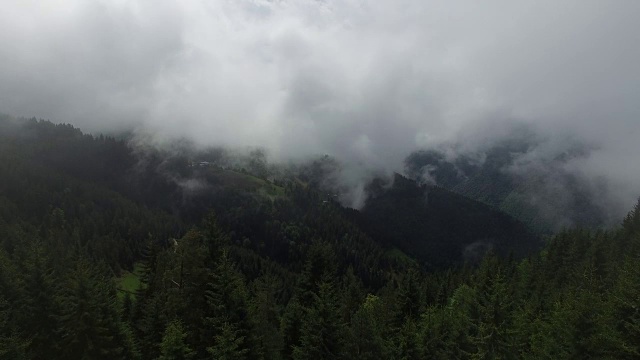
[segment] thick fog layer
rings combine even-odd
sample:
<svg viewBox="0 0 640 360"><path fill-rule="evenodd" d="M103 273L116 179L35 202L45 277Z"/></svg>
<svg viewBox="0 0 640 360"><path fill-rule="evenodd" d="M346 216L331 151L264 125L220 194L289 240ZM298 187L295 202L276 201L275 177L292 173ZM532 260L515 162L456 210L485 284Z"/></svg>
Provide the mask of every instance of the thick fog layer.
<svg viewBox="0 0 640 360"><path fill-rule="evenodd" d="M548 140L517 164L531 166L572 142L590 145L590 154L566 165L588 179L608 179L615 191L613 203L628 209L640 191L640 144L640 70L640 2L632 0L606 1L482 1L246 0L210 1L76 0L58 1L14 0L0 3L0 112L68 122L90 131L107 131L132 128L161 140L185 136L203 145L264 146L275 159L289 159L327 153L355 166L346 176L360 190L359 175L378 170L403 171L403 160L412 150L456 143L458 149L475 151L509 133L513 123L524 124Z"/></svg>

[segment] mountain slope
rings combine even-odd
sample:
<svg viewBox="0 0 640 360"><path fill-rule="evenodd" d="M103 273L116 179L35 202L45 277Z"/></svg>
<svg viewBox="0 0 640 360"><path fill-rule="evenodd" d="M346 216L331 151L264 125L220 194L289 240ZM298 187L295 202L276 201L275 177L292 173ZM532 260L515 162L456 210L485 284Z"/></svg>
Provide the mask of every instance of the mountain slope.
<svg viewBox="0 0 640 360"><path fill-rule="evenodd" d="M368 189L371 196L362 211L345 208L312 186L294 180L277 184L239 170L189 166L188 156L152 151L137 153L128 144L108 138L88 136L71 127L31 121L27 134L0 128L0 272L0 359L139 359L178 358L290 359L527 358L636 358L640 349L639 314L640 203L612 232L565 231L550 239L542 252L520 259L496 256L512 251L521 256L538 245L523 225L498 210L439 187L422 185L398 175L392 185L377 179ZM116 289L115 280L122 269L129 269L136 261L136 286L128 292ZM120 169L114 164L97 162L115 155L101 150L114 144L130 161ZM479 266L445 267L481 258ZM96 176L114 166L112 178ZM92 155L73 154L81 149ZM214 208L216 214L202 215Z"/></svg>
<svg viewBox="0 0 640 360"><path fill-rule="evenodd" d="M416 151L405 160L407 176L418 181L437 185L502 210L520 220L539 233L552 233L568 227L581 226L600 228L613 222L605 208L604 200L608 190L605 183L595 183L587 181L574 172L567 169L567 162L585 157L589 149L578 145L549 157L536 158L538 143L536 139L519 138L497 144L484 151L476 153L464 153L452 158L443 151L433 150Z"/></svg>
<svg viewBox="0 0 640 360"><path fill-rule="evenodd" d="M525 225L505 214L486 205L435 186L420 185L396 173L392 186L387 190L379 180L369 187L371 195L362 211L362 223L376 239L399 249L419 259L429 266L440 267L467 260L473 262L481 258L488 249L494 249L498 254L506 255L510 252L519 257L531 253L540 246L539 239L528 230Z"/></svg>

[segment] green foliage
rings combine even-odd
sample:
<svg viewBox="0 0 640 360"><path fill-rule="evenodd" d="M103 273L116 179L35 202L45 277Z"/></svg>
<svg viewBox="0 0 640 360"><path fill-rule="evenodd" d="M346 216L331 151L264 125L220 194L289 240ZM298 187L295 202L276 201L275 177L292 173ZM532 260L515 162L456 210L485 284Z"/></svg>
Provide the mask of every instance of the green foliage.
<svg viewBox="0 0 640 360"><path fill-rule="evenodd" d="M570 226L579 226L595 229L611 222L608 212L596 199L597 195L571 172L565 168L566 162L586 155L588 150L579 145L539 165L535 170L522 167L516 161L519 157L528 153L538 145L539 137L528 129L519 128L508 135L513 138L507 138L477 153L458 154L457 158L453 159L443 152L435 150L416 151L405 159L406 171L410 178L429 182L501 210L523 222L530 228L539 233L549 234ZM504 171L515 167L520 171Z"/></svg>
<svg viewBox="0 0 640 360"><path fill-rule="evenodd" d="M193 169L184 158L152 151L134 155L124 141L84 135L72 127L37 121L8 125L0 123L0 206L0 359L373 359L582 359L597 358L634 359L640 357L640 203L624 220L621 228L608 231L566 230L549 239L543 250L524 259L506 255L506 249L526 248L533 240L517 223L494 210L436 188L421 188L402 177L387 193L381 183L364 213L342 208L314 188L314 168L308 176L309 185L283 181L275 185L263 179L269 169L260 153L252 154L246 165L254 174L217 169ZM159 174L158 169L207 181L215 191L190 198ZM458 260L478 237L494 236L493 243L463 266ZM455 262L461 266L441 267Z"/></svg>
<svg viewBox="0 0 640 360"><path fill-rule="evenodd" d="M140 277L143 270L142 268L142 264L136 263L134 266L133 271L129 272L127 271L122 274L117 280L117 287L119 291L118 296L123 300L126 294L134 295L141 287L141 282Z"/></svg>
<svg viewBox="0 0 640 360"><path fill-rule="evenodd" d="M11 313L8 301L0 294L0 359L5 360L17 360L28 359L32 357L28 350L31 344L29 340L22 336L16 333L15 324L11 324Z"/></svg>
<svg viewBox="0 0 640 360"><path fill-rule="evenodd" d="M253 323L257 346L263 350L263 356L265 360L274 359L279 359L284 346L283 338L279 328L280 318L280 306L278 303L278 296L282 289L282 281L273 275L264 275L257 279L253 283L252 296L249 307L249 316Z"/></svg>
<svg viewBox="0 0 640 360"><path fill-rule="evenodd" d="M343 325L340 320L339 315L339 307L335 291L334 284L327 282L320 282L317 287L317 294L313 293L313 299L302 320L299 345L293 347L293 359L300 360L306 359L310 360L315 359L336 359L341 357L343 345L342 341L343 337Z"/></svg>
<svg viewBox="0 0 640 360"><path fill-rule="evenodd" d="M249 354L251 349L256 350L252 335L252 325L248 318L248 293L242 275L236 269L227 252L224 250L213 273L209 288L206 292L207 303L212 315L206 319L214 331L214 345L206 349L216 358L230 359L235 358L241 359Z"/></svg>
<svg viewBox="0 0 640 360"><path fill-rule="evenodd" d="M353 354L355 358L364 359L374 359L389 358L391 351L391 342L386 338L387 332L387 319L385 318L384 307L380 298L369 293L360 307L353 316L349 325L349 333L348 341L345 345L349 353Z"/></svg>
<svg viewBox="0 0 640 360"><path fill-rule="evenodd" d="M122 344L117 342L116 334L120 331L115 289L110 279L102 274L100 270L94 267L85 259L79 259L75 268L69 274L65 280L64 290L61 297L62 313L60 317L62 338L61 345L62 350L67 358L88 359L109 359L119 356L122 352Z"/></svg>
<svg viewBox="0 0 640 360"><path fill-rule="evenodd" d="M487 249L492 248L505 257L510 251L521 257L539 248L541 244L538 238L529 231L524 224L497 210L486 205L435 186L422 186L396 173L391 187L377 180L369 187L370 197L362 211L359 222L365 228L379 241L417 258L422 266L430 270L438 269L469 262L479 262Z"/></svg>
<svg viewBox="0 0 640 360"><path fill-rule="evenodd" d="M215 335L213 346L207 348L207 350L211 355L212 358L218 360L241 360L246 359L249 350L244 343L245 337L241 335L241 331L232 324L227 323L223 323L219 329L219 333Z"/></svg>
<svg viewBox="0 0 640 360"><path fill-rule="evenodd" d="M180 321L172 321L167 327L164 333L160 347L161 354L158 360L185 360L189 359L194 355L192 351L185 342L187 335Z"/></svg>

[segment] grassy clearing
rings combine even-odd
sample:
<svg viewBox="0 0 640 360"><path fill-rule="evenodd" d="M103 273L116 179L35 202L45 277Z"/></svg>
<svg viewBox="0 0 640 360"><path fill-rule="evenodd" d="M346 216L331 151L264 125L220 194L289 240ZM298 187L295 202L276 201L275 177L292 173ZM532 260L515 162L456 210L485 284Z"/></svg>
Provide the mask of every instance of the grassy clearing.
<svg viewBox="0 0 640 360"><path fill-rule="evenodd" d="M417 266L417 264L416 260L410 257L400 250L396 248L392 248L386 252L385 256L390 259L395 260L397 263L402 264L406 266L412 267L413 266Z"/></svg>
<svg viewBox="0 0 640 360"><path fill-rule="evenodd" d="M212 173L220 184L228 188L233 188L243 190L269 199L273 201L274 199L285 196L285 192L283 188L263 179L251 175L230 170L214 170Z"/></svg>
<svg viewBox="0 0 640 360"><path fill-rule="evenodd" d="M137 290L141 287L141 283L140 278L142 271L142 264L136 263L132 272L125 272L118 278L116 280L118 290L118 296L120 299L124 298L125 293L127 292L134 295Z"/></svg>
<svg viewBox="0 0 640 360"><path fill-rule="evenodd" d="M264 197L268 198L273 201L277 198L286 196L285 195L285 193L284 188L271 184L266 184L258 190L258 194Z"/></svg>

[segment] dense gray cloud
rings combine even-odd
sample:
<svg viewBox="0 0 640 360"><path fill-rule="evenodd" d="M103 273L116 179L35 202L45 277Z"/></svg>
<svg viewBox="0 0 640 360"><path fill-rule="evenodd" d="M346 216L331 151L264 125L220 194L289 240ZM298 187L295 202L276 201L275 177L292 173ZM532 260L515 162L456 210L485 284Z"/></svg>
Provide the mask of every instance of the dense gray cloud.
<svg viewBox="0 0 640 360"><path fill-rule="evenodd" d="M575 166L588 177L607 177L615 184L626 207L640 188L640 162L635 160L640 132L640 21L640 2L633 0L500 1L340 0L217 0L213 1L85 0L14 0L0 3L0 112L68 122L87 130L112 130L130 126L164 139L185 135L200 144L267 147L274 158L286 159L328 152L366 172L401 170L403 158L413 149L455 141L473 149L499 137L509 122L529 124L547 136L571 137L597 145L598 150ZM555 147L562 141L548 141Z"/></svg>

